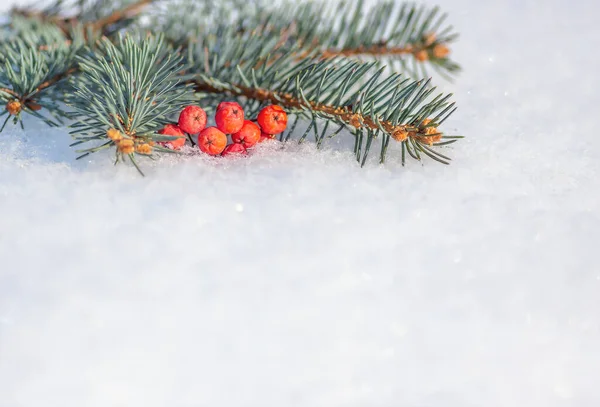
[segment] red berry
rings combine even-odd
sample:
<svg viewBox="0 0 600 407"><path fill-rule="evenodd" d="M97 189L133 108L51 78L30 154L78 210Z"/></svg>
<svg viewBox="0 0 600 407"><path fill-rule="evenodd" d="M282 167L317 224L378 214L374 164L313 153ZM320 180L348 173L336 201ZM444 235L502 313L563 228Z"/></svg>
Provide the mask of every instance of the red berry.
<svg viewBox="0 0 600 407"><path fill-rule="evenodd" d="M245 146L243 144L239 143L234 143L229 145L228 145L224 150L221 155L224 156L230 155L247 154L247 150Z"/></svg>
<svg viewBox="0 0 600 407"><path fill-rule="evenodd" d="M217 110L218 111L225 107L236 107L240 109L241 110L243 110L241 106L236 102L222 102L218 105Z"/></svg>
<svg viewBox="0 0 600 407"><path fill-rule="evenodd" d="M273 135L282 133L286 129L288 120L287 115L283 108L279 106L275 105L270 105L261 110L259 114L257 119L258 123L262 129L263 133L267 133Z"/></svg>
<svg viewBox="0 0 600 407"><path fill-rule="evenodd" d="M227 134L233 134L240 131L244 124L244 110L236 103L228 102L227 104L223 103L221 108L217 112L215 116L216 125L218 129Z"/></svg>
<svg viewBox="0 0 600 407"><path fill-rule="evenodd" d="M185 132L180 129L177 125L171 124L167 124L164 128L159 131L158 134L178 137L177 139L168 141L162 142L160 144L177 150L184 146L186 141L186 137Z"/></svg>
<svg viewBox="0 0 600 407"><path fill-rule="evenodd" d="M221 154L225 148L227 143L227 136L221 131L215 127L209 127L200 132L198 139L198 145L201 151L214 156Z"/></svg>
<svg viewBox="0 0 600 407"><path fill-rule="evenodd" d="M257 144L260 139L261 131L259 126L253 122L246 120L241 130L238 132L232 135L232 140L234 143L238 143L242 144L245 148L250 148Z"/></svg>
<svg viewBox="0 0 600 407"><path fill-rule="evenodd" d="M207 116L204 110L198 106L191 105L184 108L180 114L178 124L180 129L189 134L197 134L205 128L207 120Z"/></svg>

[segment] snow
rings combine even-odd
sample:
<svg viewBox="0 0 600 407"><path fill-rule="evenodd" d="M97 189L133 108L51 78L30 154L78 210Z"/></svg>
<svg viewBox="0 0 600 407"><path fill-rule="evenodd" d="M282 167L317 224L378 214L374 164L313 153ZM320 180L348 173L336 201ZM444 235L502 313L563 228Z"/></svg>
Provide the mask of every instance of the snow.
<svg viewBox="0 0 600 407"><path fill-rule="evenodd" d="M11 126L0 139L0 407L107 407L286 406L309 407L365 406L448 407L588 407L600 405L600 268L596 252L600 238L600 140L595 128L599 105L598 4L593 0L539 0L491 2L439 0L462 36L453 49L464 70L455 84L438 83L455 94L460 107L445 129L469 137L447 151L455 160L448 168L432 161L400 167L397 149L384 167L372 161L360 170L351 156L346 140L317 152L312 145L265 145L247 159L215 160L197 156L165 159L145 166L146 179L127 166L113 167L107 156L95 156L91 162L74 162L65 129L51 130L32 120L24 132Z"/></svg>

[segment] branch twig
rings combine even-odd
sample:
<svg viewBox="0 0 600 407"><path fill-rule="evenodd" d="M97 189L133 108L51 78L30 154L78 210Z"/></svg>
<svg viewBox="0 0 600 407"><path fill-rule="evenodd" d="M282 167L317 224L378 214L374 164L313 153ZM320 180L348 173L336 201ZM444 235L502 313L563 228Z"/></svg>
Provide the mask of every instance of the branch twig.
<svg viewBox="0 0 600 407"><path fill-rule="evenodd" d="M418 62L424 62L430 59L430 57L437 58L446 58L450 52L449 48L444 43L439 43L399 46L397 47L390 47L383 43L369 46L360 46L355 48L337 49L326 49L321 52L320 57L324 59L341 56L342 57L364 56L375 57L390 56L413 55ZM309 54L309 51L304 51L299 58L302 58Z"/></svg>
<svg viewBox="0 0 600 407"><path fill-rule="evenodd" d="M365 127L376 131L382 129L398 141L403 141L410 137L420 141L438 141L441 137L441 133L431 133L431 130L415 128L407 125L394 125L388 121L381 121L378 123L370 117L355 113L346 108L329 106L308 101L308 105L304 102L290 94L277 92L256 88L251 88L240 85L230 88L219 88L205 82L195 81L194 83L196 91L210 93L227 93L233 96L241 97L270 103L280 105L289 109L297 109L308 108L313 111L321 112L329 116L337 117L345 123L356 128L360 128Z"/></svg>
<svg viewBox="0 0 600 407"><path fill-rule="evenodd" d="M140 13L143 8L155 0L139 0L134 3L115 11L109 15L96 21L86 23L84 28L91 28L96 31L101 32L104 36L106 27L127 18L130 18ZM67 36L70 30L81 18L81 16L65 17L61 17L57 15L48 16L41 11L22 8L13 8L10 14L28 18L37 19L44 22L56 25Z"/></svg>
<svg viewBox="0 0 600 407"><path fill-rule="evenodd" d="M78 68L74 67L72 67L66 71L55 76L49 79L41 84L32 92L27 95L24 96L24 98L27 98L27 96L35 94L55 84L61 80L64 79L69 76L76 72L77 72Z"/></svg>
<svg viewBox="0 0 600 407"><path fill-rule="evenodd" d="M114 12L110 15L91 24L93 28L98 31L102 31L108 26L118 22L123 19L130 18L140 13L143 8L151 3L155 0L139 0L132 4Z"/></svg>
<svg viewBox="0 0 600 407"><path fill-rule="evenodd" d="M141 12L141 9L155 0L140 0L119 10L115 11L108 16L95 22L89 23L87 26L104 33L106 27L116 23L123 19L129 18ZM13 15L19 15L28 18L36 18L57 25L67 35L70 28L75 24L76 18L63 18L56 16L46 16L40 11L24 9L12 9ZM42 83L32 91L24 95L20 95L8 88L0 88L1 91L11 95L16 99L23 102L28 100L30 97L68 77L78 71L78 67L73 67L63 72L58 74ZM38 49L42 51L49 48L43 45ZM66 43L70 43L69 39Z"/></svg>
<svg viewBox="0 0 600 407"><path fill-rule="evenodd" d="M15 97L15 98L19 98L19 95L17 93L10 89L6 88L0 88L0 92L3 92Z"/></svg>

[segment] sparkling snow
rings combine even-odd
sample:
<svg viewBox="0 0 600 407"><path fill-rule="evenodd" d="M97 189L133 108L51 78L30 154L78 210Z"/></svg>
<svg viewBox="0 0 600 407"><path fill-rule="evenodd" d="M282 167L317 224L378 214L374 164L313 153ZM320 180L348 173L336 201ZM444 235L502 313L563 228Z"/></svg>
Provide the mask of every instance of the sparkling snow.
<svg viewBox="0 0 600 407"><path fill-rule="evenodd" d="M75 164L65 129L51 130L32 120L25 131L12 127L0 135L0 407L194 407L198 406L323 407L351 406L410 407L595 407L600 405L600 173L600 138L596 123L600 109L599 4L592 0L507 0L503 1L439 0L462 36L453 53L465 69L455 84L437 83L455 94L460 107L445 129L469 137L447 151L456 161L448 168L432 161L400 167L396 149L384 167L372 161L363 169L357 168L346 139L317 152L311 144L280 147L275 143L261 147L250 159L214 160L202 157L168 158L145 166L148 177L142 179L130 166L114 167L105 154Z"/></svg>

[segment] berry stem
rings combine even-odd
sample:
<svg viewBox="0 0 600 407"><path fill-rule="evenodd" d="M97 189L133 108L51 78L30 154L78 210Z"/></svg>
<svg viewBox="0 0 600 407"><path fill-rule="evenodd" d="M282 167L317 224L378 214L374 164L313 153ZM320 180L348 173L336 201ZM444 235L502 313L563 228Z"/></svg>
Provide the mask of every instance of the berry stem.
<svg viewBox="0 0 600 407"><path fill-rule="evenodd" d="M188 139L194 148L197 144L193 141L193 137L189 134L187 134Z"/></svg>

